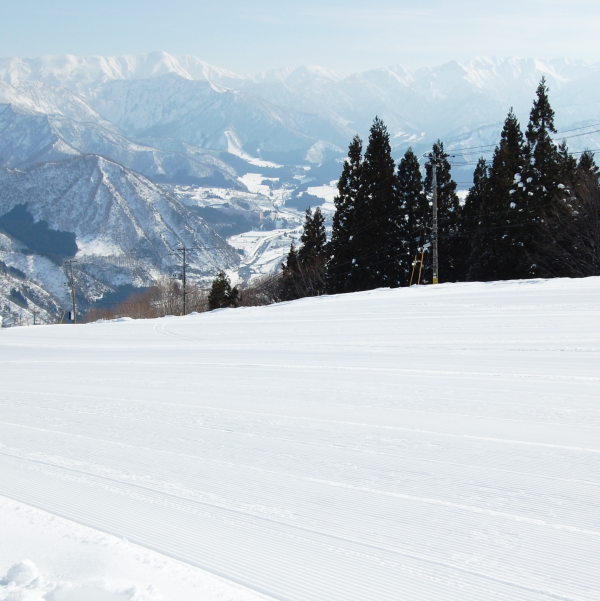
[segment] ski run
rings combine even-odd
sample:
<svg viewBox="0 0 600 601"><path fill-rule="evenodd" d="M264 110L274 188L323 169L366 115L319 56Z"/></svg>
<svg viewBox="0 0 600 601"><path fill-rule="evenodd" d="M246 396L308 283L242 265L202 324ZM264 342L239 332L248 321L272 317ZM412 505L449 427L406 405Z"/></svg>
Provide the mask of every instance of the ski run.
<svg viewBox="0 0 600 601"><path fill-rule="evenodd" d="M424 286L314 298L268 306L148 320L12 328L0 331L0 600L14 601L252 601L275 599L282 601L600 601L600 277Z"/></svg>

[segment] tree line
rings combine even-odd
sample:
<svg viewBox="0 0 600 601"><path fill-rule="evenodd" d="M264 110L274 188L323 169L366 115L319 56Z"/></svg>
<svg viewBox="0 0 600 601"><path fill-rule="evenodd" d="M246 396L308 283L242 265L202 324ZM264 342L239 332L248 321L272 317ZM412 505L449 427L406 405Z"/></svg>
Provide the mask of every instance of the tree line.
<svg viewBox="0 0 600 601"><path fill-rule="evenodd" d="M511 108L490 162L479 158L465 202L460 203L448 155L441 140L434 143L423 169L416 155L410 147L397 165L392 157L389 132L381 119L374 119L365 151L359 135L352 139L338 184L331 235L327 241L324 217L319 208L306 210L299 247L292 244L279 272L256 279L242 286L233 286L224 272L218 274L208 291L197 286L188 291L188 309L197 312L227 307L262 305L309 296L431 283L431 264L433 164L437 170L439 282L486 281L547 277L580 277L600 275L600 173L591 151L584 151L577 160L569 151L565 142L555 143L556 128L545 79L541 79L524 133ZM110 314L146 317L181 313L181 284L167 280L129 299Z"/></svg>
<svg viewBox="0 0 600 601"><path fill-rule="evenodd" d="M580 277L600 274L600 196L599 171L591 151L583 152L578 160L569 152L565 142L557 144L553 137L557 132L546 83L543 78L538 87L525 133L511 108L490 162L480 157L474 172L473 184L463 204L459 201L448 155L441 140L434 144L423 170L415 153L409 147L397 166L391 155L390 136L382 120L375 117L364 154L362 140L357 135L352 140L338 185L331 237L327 243L321 210L307 211L300 248L291 247L281 273L281 296L288 299L324 293L344 293L383 287L406 286L416 282L415 264L420 272L420 283L431 283L432 192L434 163L437 171L439 282L486 281L546 277Z"/></svg>

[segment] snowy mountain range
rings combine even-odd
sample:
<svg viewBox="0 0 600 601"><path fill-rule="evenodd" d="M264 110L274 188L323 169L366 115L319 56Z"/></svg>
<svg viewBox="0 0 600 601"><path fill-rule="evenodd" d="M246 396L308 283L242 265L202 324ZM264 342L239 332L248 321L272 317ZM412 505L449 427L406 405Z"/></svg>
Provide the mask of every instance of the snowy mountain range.
<svg viewBox="0 0 600 601"><path fill-rule="evenodd" d="M503 121L511 105L525 121L539 80L543 77L548 81L559 128L596 119L599 109L600 65L565 59L552 60L477 58L461 63L454 61L436 67L411 70L399 65L348 75L317 66L306 66L269 71L252 76L239 75L210 65L194 57L170 55L164 52L155 52L144 56L98 57L83 58L66 56L30 59L0 58L0 80L13 85L34 81L69 89L85 98L103 116L122 125L129 135L154 126L162 131L178 131L186 103L193 98L190 114L211 109L214 102L219 105L223 127L214 126L214 131L186 133L200 143L204 138L214 145L216 131L235 131L251 156L257 156L252 133L236 132L235 116L243 120L245 129L253 127L249 119L273 119L281 122L283 108L313 116L303 122L296 113L285 113L292 138L298 134L316 137L335 145L344 143L349 132L357 132L364 136L376 114L383 118L392 134L396 149L416 140L448 139ZM252 107L257 113L238 114L241 107ZM204 82L205 86L194 86L190 82ZM281 140L282 150L290 142ZM243 93L233 96L231 89ZM228 149L223 140L220 147Z"/></svg>
<svg viewBox="0 0 600 601"><path fill-rule="evenodd" d="M207 247L194 267L199 275L221 267L236 270L240 254L219 237L198 211L191 210L176 197L181 186L198 188L238 190L248 204L247 182L255 182L255 202L247 214L262 215L269 205L276 216L287 198L296 202L312 186L329 198L350 138L357 132L365 139L375 114L383 119L390 131L396 159L410 146L420 155L439 137L456 156L454 173L465 190L478 155L490 156L509 108L513 107L524 125L540 78L547 78L559 133L574 151L600 148L600 65L562 59L552 60L478 58L414 71L399 65L348 75L317 66L279 69L248 76L210 65L195 57L155 52L144 56L0 58L0 216L23 204L35 220L45 220L51 229L75 233L81 267L101 297L103 287L146 282L168 269L171 246L182 243ZM1 259L59 300L62 292L41 276L31 251L3 232ZM219 211L244 211L235 203L218 205ZM5 292L0 291L0 304L14 308ZM212 206L209 192L202 195L204 206ZM18 278L10 289L20 291ZM57 271L48 263L48 273Z"/></svg>

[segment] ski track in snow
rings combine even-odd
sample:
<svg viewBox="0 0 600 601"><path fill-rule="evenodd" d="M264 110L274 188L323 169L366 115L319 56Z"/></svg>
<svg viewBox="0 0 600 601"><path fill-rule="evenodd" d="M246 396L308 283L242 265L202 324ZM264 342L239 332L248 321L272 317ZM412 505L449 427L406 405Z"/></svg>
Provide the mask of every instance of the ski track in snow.
<svg viewBox="0 0 600 601"><path fill-rule="evenodd" d="M600 600L600 330L600 278L454 285L377 291L184 317L84 325L17 328L0 332L0 495L145 547L282 601Z"/></svg>

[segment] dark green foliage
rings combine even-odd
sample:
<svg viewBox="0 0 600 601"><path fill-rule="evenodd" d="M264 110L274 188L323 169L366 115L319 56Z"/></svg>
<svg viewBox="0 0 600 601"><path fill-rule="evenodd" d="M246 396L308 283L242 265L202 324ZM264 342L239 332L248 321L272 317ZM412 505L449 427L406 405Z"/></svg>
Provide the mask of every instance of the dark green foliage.
<svg viewBox="0 0 600 601"><path fill-rule="evenodd" d="M475 270L479 269L481 265L477 260L482 250L482 245L485 241L482 237L482 225L484 218L484 207L487 197L487 192L489 177L489 167L485 159L481 156L473 175L473 185L469 191L462 208L461 221L461 238L465 248L465 254L467 255L465 280L476 280L481 279Z"/></svg>
<svg viewBox="0 0 600 601"><path fill-rule="evenodd" d="M236 307L238 303L238 288L234 287L232 288L230 280L222 270L213 281L208 299L208 306L209 310L232 307Z"/></svg>
<svg viewBox="0 0 600 601"><path fill-rule="evenodd" d="M526 134L533 170L534 179L529 187L529 191L537 192L539 188L544 187L549 191L554 184L555 168L558 161L558 152L551 135L556 133L554 122L554 112L550 105L548 95L548 88L543 77L536 91L536 97L532 108Z"/></svg>
<svg viewBox="0 0 600 601"><path fill-rule="evenodd" d="M432 194L433 173L432 164L435 160L437 167L438 227L439 253L439 282L453 282L464 278L464 255L459 236L461 206L456 191L457 185L452 178L450 164L442 142L438 140L433 146L426 168L425 189L428 194ZM431 281L431 261L426 272L428 280Z"/></svg>
<svg viewBox="0 0 600 601"><path fill-rule="evenodd" d="M316 208L313 216L309 207L306 211L305 216L305 220L301 237L301 246L298 253L298 259L301 264L308 265L320 262L324 262L326 255L326 243L327 241L323 215L319 207Z"/></svg>
<svg viewBox="0 0 600 601"><path fill-rule="evenodd" d="M294 300L303 296L300 283L298 254L294 244L292 243L285 262L281 266L282 270L281 277L281 299L286 301L290 300Z"/></svg>
<svg viewBox="0 0 600 601"><path fill-rule="evenodd" d="M538 234L537 259L546 277L583 277L600 275L600 183L593 165L584 164L572 188L572 192L566 202L554 206L551 212L544 215L544 219Z"/></svg>
<svg viewBox="0 0 600 601"><path fill-rule="evenodd" d="M585 150L582 154L577 165L576 172L577 177L582 178L587 176L592 177L598 178L599 173L599 169L595 162L594 153L589 150Z"/></svg>
<svg viewBox="0 0 600 601"><path fill-rule="evenodd" d="M353 230L354 224L355 206L361 190L362 170L362 140L356 135L349 146L348 158L344 163L343 171L338 182L338 194L334 199L336 210L333 219L332 236L328 245L327 284L327 291L332 294L350 291L350 275L353 257Z"/></svg>
<svg viewBox="0 0 600 601"><path fill-rule="evenodd" d="M49 229L47 221L34 222L33 216L29 213L25 204L19 204L0 218L0 229L10 236L25 244L34 253L47 257L56 263L60 264L64 258L73 257L78 251L75 233Z"/></svg>
<svg viewBox="0 0 600 601"><path fill-rule="evenodd" d="M466 239L469 246L472 246L480 222L482 218L481 214L486 197L489 179L489 167L485 158L480 157L473 175L473 185L468 193L461 211L461 235Z"/></svg>
<svg viewBox="0 0 600 601"><path fill-rule="evenodd" d="M499 144L496 148L486 179L477 183L473 192L480 196L480 212L477 231L473 235L472 248L467 275L468 280L488 281L528 277L528 255L523 243L523 231L524 223L528 218L528 203L522 174L527 167L528 157L526 144L517 118L511 110L506 118Z"/></svg>
<svg viewBox="0 0 600 601"><path fill-rule="evenodd" d="M291 245L286 262L282 264L282 299L291 300L302 297L319 295L325 293L325 268L327 257L327 247L326 232L323 216L318 206L314 213L307 209L301 237L301 245L298 251Z"/></svg>
<svg viewBox="0 0 600 601"><path fill-rule="evenodd" d="M429 205L425 193L418 159L410 147L398 164L397 179L398 201L400 206L399 221L401 239L404 243L401 259L402 285L409 285L413 260L418 253L418 249L425 243L429 214Z"/></svg>
<svg viewBox="0 0 600 601"><path fill-rule="evenodd" d="M558 187L563 192L559 192L558 201L568 197L570 193L567 186L572 185L576 178L577 174L578 164L575 158L569 153L566 141L563 141L558 148L558 160L559 176L560 183Z"/></svg>
<svg viewBox="0 0 600 601"><path fill-rule="evenodd" d="M569 166L568 155L565 147L562 154L550 135L557 133L554 124L554 112L549 103L548 88L543 77L537 89L526 134L528 145L529 161L523 172L522 182L525 195L525 206L521 241L524 249L525 263L516 277L533 277L543 275L543 271L539 267L537 257L538 236L543 223L544 216L554 211L568 195L567 190L568 181L564 179L575 166Z"/></svg>
<svg viewBox="0 0 600 601"><path fill-rule="evenodd" d="M365 290L381 287L398 287L402 281L401 256L403 252L402 229L400 219L400 207L394 161L392 157L388 131L383 122L376 117L370 131L369 143L365 152L361 170L362 174L360 192L355 202L352 246L354 255L349 278L349 289L354 290Z"/></svg>
<svg viewBox="0 0 600 601"><path fill-rule="evenodd" d="M376 118L371 129L368 147L362 158L360 138L353 139L338 186L332 238L328 246L327 287L329 292L346 292L409 284L414 258L424 243L431 241L431 203L425 195L433 192L433 163L436 167L438 217L439 281L518 279L543 276L595 274L600 267L600 173L592 152L585 152L577 163L564 142L558 146L551 136L556 132L546 84L543 79L539 85L525 137L512 110L506 119L500 140L490 165L480 158L474 173L474 183L462 207L459 201L442 141L434 143L423 184L418 160L410 148L404 156L395 175L388 133L382 121ZM432 256L428 254L422 283L431 282Z"/></svg>

